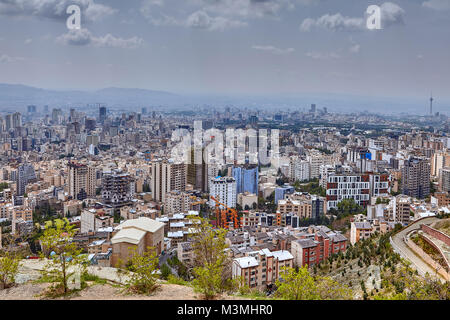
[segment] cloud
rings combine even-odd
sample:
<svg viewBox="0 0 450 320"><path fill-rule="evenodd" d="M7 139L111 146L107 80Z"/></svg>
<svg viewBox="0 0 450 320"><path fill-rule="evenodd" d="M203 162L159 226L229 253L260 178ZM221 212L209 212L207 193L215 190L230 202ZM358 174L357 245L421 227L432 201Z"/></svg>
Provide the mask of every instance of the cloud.
<svg viewBox="0 0 450 320"><path fill-rule="evenodd" d="M117 10L105 5L96 3L92 0L0 0L0 15L17 16L31 16L41 18L45 18L53 20L63 20L67 19L68 15L66 12L68 6L74 4L79 6L81 10L81 14L83 21L90 22L96 21L106 16L114 14Z"/></svg>
<svg viewBox="0 0 450 320"><path fill-rule="evenodd" d="M327 60L338 59L342 57L336 53L333 52L329 53L313 52L309 52L305 54L308 57L317 60Z"/></svg>
<svg viewBox="0 0 450 320"><path fill-rule="evenodd" d="M260 46L256 45L251 47L254 48L252 49L259 50L269 52L273 54L280 55L289 54L295 52L295 49L293 48L282 49L272 46Z"/></svg>
<svg viewBox="0 0 450 320"><path fill-rule="evenodd" d="M206 12L202 11L197 11L192 14L187 18L186 22L186 26L189 27L194 28L212 30L210 31L218 30L222 31L226 29L242 27L247 25L247 23L222 17L210 17Z"/></svg>
<svg viewBox="0 0 450 320"><path fill-rule="evenodd" d="M253 18L256 17L260 18L263 17L276 17L281 9L293 9L294 7L293 1L289 0L212 0L196 0L196 2L203 6L205 11L228 16L236 16Z"/></svg>
<svg viewBox="0 0 450 320"><path fill-rule="evenodd" d="M360 51L361 46L358 44L353 44L349 49L350 52L353 53L359 53Z"/></svg>
<svg viewBox="0 0 450 320"><path fill-rule="evenodd" d="M95 47L102 47L121 48L132 49L140 47L144 42L144 40L135 36L131 38L127 39L116 37L110 34L108 34L102 37L97 37L93 36L89 30L85 29L78 30L70 30L65 34L62 35L57 38L57 42L68 45L78 46L82 46L91 45Z"/></svg>
<svg viewBox="0 0 450 320"><path fill-rule="evenodd" d="M303 21L300 26L300 31L307 32L315 28L333 31L360 31L367 30L366 23L366 18L358 17L349 17L343 16L340 12L332 15L326 14L317 19L308 18ZM396 4L389 2L385 2L380 6L381 12L381 24L382 28L388 27L393 25L404 24L404 17L405 11Z"/></svg>
<svg viewBox="0 0 450 320"><path fill-rule="evenodd" d="M22 57L12 57L8 55L4 54L1 54L0 57L0 63L9 63L19 61L21 61L26 60Z"/></svg>
<svg viewBox="0 0 450 320"><path fill-rule="evenodd" d="M440 11L449 10L450 10L450 0L429 0L422 3L422 6L428 8Z"/></svg>
<svg viewBox="0 0 450 320"><path fill-rule="evenodd" d="M32 43L33 40L30 38L27 39L23 42L26 44L28 44Z"/></svg>

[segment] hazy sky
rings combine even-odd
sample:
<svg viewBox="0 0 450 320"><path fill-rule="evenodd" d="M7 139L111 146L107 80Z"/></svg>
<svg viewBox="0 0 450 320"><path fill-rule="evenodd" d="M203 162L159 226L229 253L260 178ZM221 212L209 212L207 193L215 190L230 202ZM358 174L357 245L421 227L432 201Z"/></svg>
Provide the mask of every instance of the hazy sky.
<svg viewBox="0 0 450 320"><path fill-rule="evenodd" d="M0 82L25 84L45 88L97 89L110 86L143 88L185 93L240 94L318 93L322 92L353 94L372 96L396 96L410 98L428 97L432 89L434 95L443 99L450 99L450 0L397 0L390 2L358 0L184 0L0 0ZM82 31L69 31L66 26L66 8L71 4L78 4L82 9ZM367 30L365 11L372 4L382 6L382 30Z"/></svg>

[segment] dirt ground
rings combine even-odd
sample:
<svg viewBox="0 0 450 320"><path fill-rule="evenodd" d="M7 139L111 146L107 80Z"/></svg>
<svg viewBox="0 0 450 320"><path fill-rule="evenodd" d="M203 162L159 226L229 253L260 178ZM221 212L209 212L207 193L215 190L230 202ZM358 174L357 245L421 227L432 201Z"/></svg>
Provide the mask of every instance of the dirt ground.
<svg viewBox="0 0 450 320"><path fill-rule="evenodd" d="M200 300L199 294L195 293L191 287L171 284L161 284L159 288L151 295L131 295L121 292L121 289L108 284L94 284L68 298L59 298L57 299L80 300ZM49 284L28 282L28 283L20 285L4 290L0 290L0 300L36 300L49 299L41 295ZM224 296L220 298L226 300L234 300L241 299L238 297L228 296Z"/></svg>

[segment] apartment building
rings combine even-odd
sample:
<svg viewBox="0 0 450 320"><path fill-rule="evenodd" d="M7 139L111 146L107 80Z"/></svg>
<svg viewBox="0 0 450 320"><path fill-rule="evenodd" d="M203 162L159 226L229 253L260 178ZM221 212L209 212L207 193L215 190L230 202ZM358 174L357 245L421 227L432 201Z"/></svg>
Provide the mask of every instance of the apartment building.
<svg viewBox="0 0 450 320"><path fill-rule="evenodd" d="M239 284L243 286L246 285L252 289L263 290L269 288L279 279L284 267L288 268L293 267L293 257L291 253L285 250L272 252L268 249L262 249L262 250L246 253L246 256L233 259L232 266L232 277L235 278L240 277L241 283Z"/></svg>
<svg viewBox="0 0 450 320"><path fill-rule="evenodd" d="M236 208L237 192L236 182L234 178L230 177L217 177L210 180L210 195L222 203L231 208ZM210 207L215 207L216 203L212 200L209 201ZM220 206L222 210L224 206Z"/></svg>
<svg viewBox="0 0 450 320"><path fill-rule="evenodd" d="M81 214L81 228L80 232L82 233L95 232L102 228L111 227L113 226L114 218L105 214L104 210L88 209L90 210L84 210Z"/></svg>
<svg viewBox="0 0 450 320"><path fill-rule="evenodd" d="M306 265L311 266L317 264L326 259L332 254L337 254L340 252L345 252L347 248L347 238L340 233L331 230L324 226L310 226L307 231L295 235L293 235L299 239L291 242L291 252L294 258L294 265L297 266L302 267Z"/></svg>
<svg viewBox="0 0 450 320"><path fill-rule="evenodd" d="M69 194L73 199L83 200L89 197L94 197L96 194L96 173L95 169L91 167L84 164L69 162L68 184Z"/></svg>
<svg viewBox="0 0 450 320"><path fill-rule="evenodd" d="M311 176L311 163L298 157L291 157L289 165L289 176L292 181L303 181L310 180Z"/></svg>
<svg viewBox="0 0 450 320"><path fill-rule="evenodd" d="M410 196L419 199L423 199L427 197L430 193L430 164L428 160L415 158L412 158L406 161L402 169L402 194Z"/></svg>
<svg viewBox="0 0 450 320"><path fill-rule="evenodd" d="M390 176L387 174L356 174L334 175L328 177L326 196L327 194L327 209L336 208L338 203L345 199L352 199L360 205L366 207L370 202L371 197L386 196L390 193Z"/></svg>
<svg viewBox="0 0 450 320"><path fill-rule="evenodd" d="M303 219L308 219L312 218L312 204L308 202L304 201L300 201L296 200L287 199L285 200L280 200L278 201L277 212L281 213L282 214L292 213Z"/></svg>
<svg viewBox="0 0 450 320"><path fill-rule="evenodd" d="M110 172L104 172L102 179L102 197L104 204L110 205L114 208L120 208L124 206L130 205L134 195L134 181L130 174L117 171Z"/></svg>
<svg viewBox="0 0 450 320"><path fill-rule="evenodd" d="M151 188L153 200L156 201L165 203L167 194L172 191L186 191L186 164L178 164L174 163L171 159L168 160L161 160L152 162L152 183Z"/></svg>

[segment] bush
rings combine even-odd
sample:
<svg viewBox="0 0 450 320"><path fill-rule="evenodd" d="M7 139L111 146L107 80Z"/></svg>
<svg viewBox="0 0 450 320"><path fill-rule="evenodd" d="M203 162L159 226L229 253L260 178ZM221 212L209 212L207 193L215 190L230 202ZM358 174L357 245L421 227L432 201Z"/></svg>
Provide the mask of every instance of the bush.
<svg viewBox="0 0 450 320"><path fill-rule="evenodd" d="M161 278L165 280L167 280L169 276L170 275L172 274L171 270L167 264L163 264L160 269L161 273Z"/></svg>
<svg viewBox="0 0 450 320"><path fill-rule="evenodd" d="M15 276L17 275L19 266L20 265L19 258L15 256L10 253L6 252L0 259L0 289L4 288L8 288L10 285L15 283Z"/></svg>
<svg viewBox="0 0 450 320"><path fill-rule="evenodd" d="M129 271L128 273L130 277L126 284L129 290L142 294L148 294L152 292L157 288L156 281L157 276L156 272L158 265L159 260L156 252L154 248L148 247L146 252L141 255L136 252L136 250L132 250L132 255L131 255Z"/></svg>

